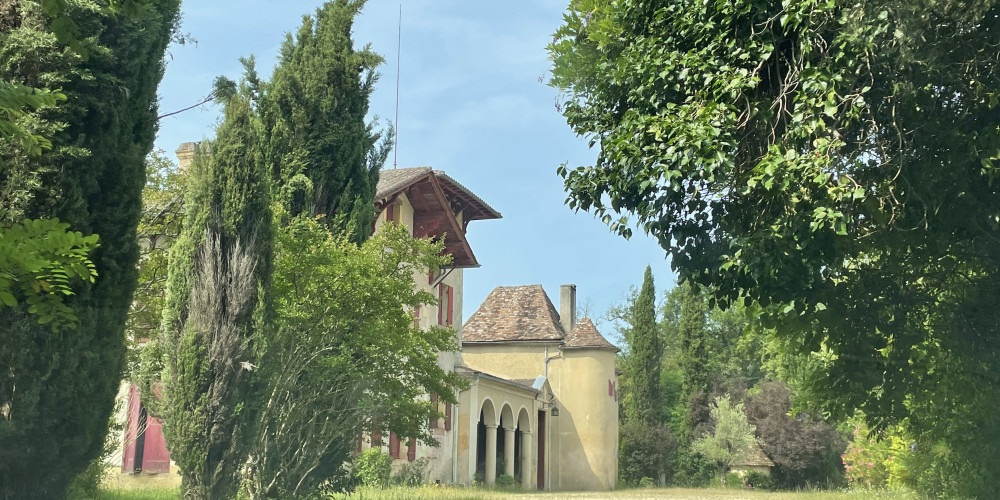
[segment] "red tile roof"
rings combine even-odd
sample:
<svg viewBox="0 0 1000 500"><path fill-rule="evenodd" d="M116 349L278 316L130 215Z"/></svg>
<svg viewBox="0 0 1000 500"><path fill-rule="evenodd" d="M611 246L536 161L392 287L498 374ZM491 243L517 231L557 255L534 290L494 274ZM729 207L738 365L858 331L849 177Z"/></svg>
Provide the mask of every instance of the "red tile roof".
<svg viewBox="0 0 1000 500"><path fill-rule="evenodd" d="M584 317L576 323L569 334L565 338L564 348L596 348L611 349L616 351L620 350L603 337L589 318Z"/></svg>
<svg viewBox="0 0 1000 500"><path fill-rule="evenodd" d="M545 293L541 285L528 285L524 286L501 286L494 289L464 325L462 331L463 342L547 341L563 341L565 334L555 308Z"/></svg>

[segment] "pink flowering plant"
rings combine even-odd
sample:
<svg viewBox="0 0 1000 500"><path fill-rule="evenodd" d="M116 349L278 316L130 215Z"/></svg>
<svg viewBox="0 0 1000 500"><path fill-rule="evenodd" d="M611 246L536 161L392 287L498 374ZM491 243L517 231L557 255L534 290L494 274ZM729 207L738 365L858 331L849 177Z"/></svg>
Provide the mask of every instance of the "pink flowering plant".
<svg viewBox="0 0 1000 500"><path fill-rule="evenodd" d="M889 439L884 439L881 433L873 433L862 420L856 418L848 447L842 455L842 459L845 467L845 475L850 485L867 488L884 488L888 486L890 472L889 467L894 459Z"/></svg>

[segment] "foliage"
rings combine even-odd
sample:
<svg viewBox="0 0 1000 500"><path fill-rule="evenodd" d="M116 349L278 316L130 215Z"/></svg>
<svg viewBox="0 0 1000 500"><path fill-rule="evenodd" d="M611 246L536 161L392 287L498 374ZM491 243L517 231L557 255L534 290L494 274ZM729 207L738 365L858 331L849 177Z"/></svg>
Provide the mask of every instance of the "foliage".
<svg viewBox="0 0 1000 500"><path fill-rule="evenodd" d="M997 326L1000 224L1000 169L1000 79L993 57L1000 39L1000 3L994 1L837 0L673 2L579 0L572 3L549 51L553 59L552 84L567 92L562 109L572 129L601 148L595 166L562 169L570 207L594 212L626 238L634 225L658 238L682 278L710 287L719 305L753 301L761 306L761 319L787 341L787 348L823 354L820 376L805 381L815 402L836 417L848 417L858 407L877 428L906 420L911 432L946 441L953 454L968 465L966 481L981 483L980 497L999 490L1000 450L993 439L977 439L986 446L974 446L967 436L996 436L1000 415L992 411L998 398L1000 354Z"/></svg>
<svg viewBox="0 0 1000 500"><path fill-rule="evenodd" d="M393 478L394 484L411 487L416 487L425 483L426 471L430 461L427 457L421 457L413 461L405 463L401 466L398 472Z"/></svg>
<svg viewBox="0 0 1000 500"><path fill-rule="evenodd" d="M365 4L365 0L337 0L325 2L312 16L306 16L296 35L288 34L281 48L278 63L269 82L256 84L260 91L260 112L263 124L266 160L271 169L275 187L287 195L300 191L293 189L296 177L302 175L310 181L312 196L303 203L295 203L293 214L324 215L324 221L348 232L352 242L359 243L368 237L375 214L372 203L380 169L385 162L391 143L391 130L384 135L376 131L374 123L365 123L370 97L378 78L375 68L382 64L383 58L366 46L359 50L354 50L351 32L354 19Z"/></svg>
<svg viewBox="0 0 1000 500"><path fill-rule="evenodd" d="M247 441L256 422L253 373L255 349L259 348L268 325L272 251L269 186L259 150L257 123L248 100L242 95L229 99L216 139L196 154L189 173L183 230L170 251L168 287L160 342L164 357L162 410L151 404L150 410L164 418L164 429L172 457L184 472L182 489L187 498L226 498L234 496L240 484L240 474L247 452Z"/></svg>
<svg viewBox="0 0 1000 500"><path fill-rule="evenodd" d="M26 134L47 139L52 147L42 150L16 136L0 134L0 205L5 209L0 226L9 227L22 219L60 221L68 225L65 234L99 235L101 245L87 255L97 276L90 284L91 272L80 269L87 278L70 284L73 294L61 299L76 315L76 324L54 335L49 325L40 325L25 303L0 310L4 333L0 338L0 363L6 375L0 382L0 404L6 418L0 419L0 498L57 498L63 496L68 483L100 454L123 365L123 328L136 277L137 248L135 230L139 217L144 157L151 149L155 131L156 87L163 73L163 55L177 19L178 0L143 1L128 18L108 14L103 1L66 0L65 13L76 21L87 57L68 48L48 28L53 18L38 2L13 1L0 8L0 82L7 84L59 92L67 97L57 106L21 106L13 119L5 114L0 121L14 121Z"/></svg>
<svg viewBox="0 0 1000 500"><path fill-rule="evenodd" d="M63 297L73 295L72 278L79 278L92 284L96 277L96 268L87 255L97 247L98 235L83 236L80 232L68 231L69 225L56 219L26 219L0 229L0 307L17 307L20 302L24 302L28 313L37 316L38 325L50 325L53 331L74 326L77 320L74 310L63 302Z"/></svg>
<svg viewBox="0 0 1000 500"><path fill-rule="evenodd" d="M696 411L696 407L707 398L709 387L709 355L708 334L706 320L707 308L700 294L689 282L682 282L678 287L681 295L680 304L679 323L677 327L677 344L679 348L676 358L683 382L681 400L686 405L680 408L682 418L676 420L680 424L676 426L683 441L689 442L707 420L706 415Z"/></svg>
<svg viewBox="0 0 1000 500"><path fill-rule="evenodd" d="M515 487L517 484L517 480L513 476L504 473L499 475L496 480L496 485L501 488L505 488L506 489Z"/></svg>
<svg viewBox="0 0 1000 500"><path fill-rule="evenodd" d="M112 474L112 470L107 466L112 457L120 456L122 443L120 438L124 425L116 421L116 416L112 415L108 423L109 431L104 440L101 454L90 461L86 469L75 478L67 489L67 498L93 498L99 496L101 488ZM118 402L115 414L120 408L122 402Z"/></svg>
<svg viewBox="0 0 1000 500"><path fill-rule="evenodd" d="M747 471L743 479L744 483L748 485L751 489L758 490L772 490L776 489L776 484L772 476L758 471Z"/></svg>
<svg viewBox="0 0 1000 500"><path fill-rule="evenodd" d="M371 448L364 451L356 458L355 463L354 472L356 477L362 485L371 487L382 488L389 486L392 462L392 458L378 448Z"/></svg>
<svg viewBox="0 0 1000 500"><path fill-rule="evenodd" d="M129 380L139 385L145 395L155 394L154 388L149 385L150 381L159 379L158 373L162 371L162 357L157 340L166 294L169 249L180 233L182 227L184 198L183 192L185 175L167 158L163 150L155 150L146 159L147 182L143 190L143 209L137 232L140 242L140 256L138 270L138 280L126 325L126 334L129 345L126 375ZM144 403L156 406L155 398L145 397L153 400ZM147 353L143 348L149 341L151 346Z"/></svg>
<svg viewBox="0 0 1000 500"><path fill-rule="evenodd" d="M642 479L646 477L655 478L659 484L660 479L667 475L672 468L672 461L677 449L677 443L667 427L661 424L630 420L626 420L620 424L619 435L619 480L626 485L632 485L641 484Z"/></svg>
<svg viewBox="0 0 1000 500"><path fill-rule="evenodd" d="M748 422L744 412L743 403L731 404L729 396L719 396L712 402L711 417L714 424L714 429L692 443L691 449L705 458L716 463L722 485L726 485L726 474L732 465L748 457L757 445L754 435L756 428Z"/></svg>
<svg viewBox="0 0 1000 500"><path fill-rule="evenodd" d="M632 307L631 323L625 331L625 341L627 345L627 353L624 361L623 394L621 410L625 421L634 421L654 425L658 424L662 421L659 389L660 369L660 362L663 352L656 323L655 291L651 268L647 266L641 288Z"/></svg>
<svg viewBox="0 0 1000 500"><path fill-rule="evenodd" d="M797 489L812 485L836 484L843 475L842 463L840 459L846 444L841 434L832 426L817 416L803 412L793 413L790 388L781 382L765 381L750 395L746 403L747 420L756 427L756 433L764 454L775 463L771 477L781 489Z"/></svg>
<svg viewBox="0 0 1000 500"><path fill-rule="evenodd" d="M885 439L881 431L872 432L863 422L858 422L854 428L849 445L842 456L848 482L853 486L859 486L865 488L886 488L889 483L889 471L887 464L894 460L889 441Z"/></svg>
<svg viewBox="0 0 1000 500"><path fill-rule="evenodd" d="M259 376L266 381L266 400L252 450L253 457L248 486L251 491L285 491L299 495L341 474L340 466L354 450L357 436L374 431L387 435L390 429L403 439L413 437L433 443L428 422L439 413L422 394L439 393L442 400L453 403L461 381L455 373L446 373L437 365L438 352L456 350L454 331L438 327L424 331L413 324L412 309L435 301L429 292L415 290L412 277L447 263L442 244L412 238L405 227L389 223L360 247L333 233L318 220L303 216L292 218L279 210L274 282L276 331L259 361Z"/></svg>

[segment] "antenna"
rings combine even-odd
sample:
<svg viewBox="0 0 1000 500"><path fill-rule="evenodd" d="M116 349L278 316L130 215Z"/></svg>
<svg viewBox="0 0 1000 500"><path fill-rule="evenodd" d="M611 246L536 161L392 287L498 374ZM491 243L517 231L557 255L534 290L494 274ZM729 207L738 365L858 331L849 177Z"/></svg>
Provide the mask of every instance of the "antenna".
<svg viewBox="0 0 1000 500"><path fill-rule="evenodd" d="M401 19L402 7L400 3L399 10L399 18L397 40L397 64L396 87L395 121L395 129L393 153L394 157L393 168L397 169L398 142L399 126L399 93L400 71L401 34Z"/></svg>

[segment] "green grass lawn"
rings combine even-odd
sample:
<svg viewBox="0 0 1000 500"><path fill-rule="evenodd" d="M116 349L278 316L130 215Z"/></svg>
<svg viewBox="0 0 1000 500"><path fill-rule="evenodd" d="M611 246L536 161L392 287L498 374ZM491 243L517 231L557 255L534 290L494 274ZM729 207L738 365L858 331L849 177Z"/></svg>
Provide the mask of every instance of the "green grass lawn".
<svg viewBox="0 0 1000 500"><path fill-rule="evenodd" d="M656 489L634 489L605 492L533 492L480 490L476 489L426 486L417 488L400 488L378 489L362 488L350 494L331 495L331 500L526 500L582 499L639 500L865 500L869 499L892 500L916 500L916 496L903 492L863 491L772 492L713 489L684 489L678 488ZM123 489L119 490L107 490L94 500L179 500L179 492L173 489Z"/></svg>

